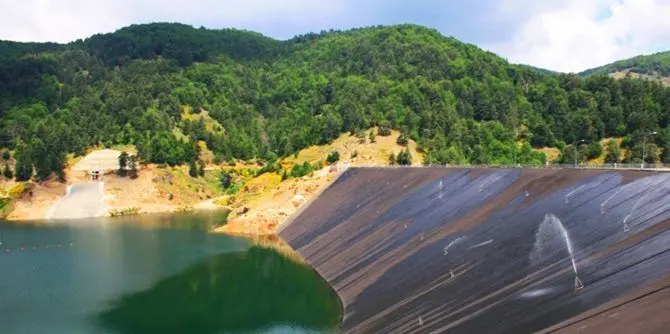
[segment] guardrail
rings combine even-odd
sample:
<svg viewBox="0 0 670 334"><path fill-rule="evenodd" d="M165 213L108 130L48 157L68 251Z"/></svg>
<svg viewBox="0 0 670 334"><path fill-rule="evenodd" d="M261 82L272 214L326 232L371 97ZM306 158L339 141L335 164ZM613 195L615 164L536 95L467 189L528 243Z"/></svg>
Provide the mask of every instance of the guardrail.
<svg viewBox="0 0 670 334"><path fill-rule="evenodd" d="M659 171L670 171L670 164L623 164L615 163L613 164L559 164L537 165L525 165L521 164L509 165L492 165L472 164L454 165L450 164L408 165L399 165L373 164L351 165L345 164L337 169L346 169L350 167L375 168L437 168L441 167L446 168L491 168L510 169L515 168L538 169L596 169L619 170L636 170Z"/></svg>

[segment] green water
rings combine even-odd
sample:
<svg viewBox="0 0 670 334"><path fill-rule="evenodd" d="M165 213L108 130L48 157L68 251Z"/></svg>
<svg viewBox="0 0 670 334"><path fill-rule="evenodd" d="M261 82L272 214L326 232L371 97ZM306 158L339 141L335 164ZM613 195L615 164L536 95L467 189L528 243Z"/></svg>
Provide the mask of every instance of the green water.
<svg viewBox="0 0 670 334"><path fill-rule="evenodd" d="M202 228L216 223L217 215L187 215L128 218L121 220L80 220L57 225L19 225L0 222L0 334L33 333L76 334L81 333L162 333L328 333L336 331L341 314L339 302L327 284L309 267L286 257L273 249L257 246L252 240L205 233Z"/></svg>

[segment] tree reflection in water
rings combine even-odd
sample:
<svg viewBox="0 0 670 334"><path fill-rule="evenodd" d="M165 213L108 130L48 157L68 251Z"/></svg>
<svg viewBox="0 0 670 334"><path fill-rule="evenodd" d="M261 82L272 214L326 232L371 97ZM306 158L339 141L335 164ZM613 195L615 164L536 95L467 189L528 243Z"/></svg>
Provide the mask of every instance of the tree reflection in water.
<svg viewBox="0 0 670 334"><path fill-rule="evenodd" d="M331 289L311 267L292 260L271 249L255 246L245 252L224 254L211 257L177 275L161 280L148 290L122 296L111 303L110 308L98 315L98 322L105 328L114 332L128 334L140 333L144 334L250 332L269 330L280 326L297 331L316 331L330 332L339 325L341 309L339 301Z"/></svg>

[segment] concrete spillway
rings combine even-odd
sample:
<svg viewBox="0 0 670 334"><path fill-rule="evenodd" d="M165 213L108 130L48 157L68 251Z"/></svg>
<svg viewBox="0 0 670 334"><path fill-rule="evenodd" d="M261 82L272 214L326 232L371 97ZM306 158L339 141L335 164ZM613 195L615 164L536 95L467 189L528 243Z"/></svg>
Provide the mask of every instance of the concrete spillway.
<svg viewBox="0 0 670 334"><path fill-rule="evenodd" d="M670 328L670 321L663 310L663 296L670 294L670 174L639 171L412 168L353 168L346 171L315 200L281 229L280 236L304 257L332 286L341 298L344 309L342 331L356 333L503 333L596 331L609 333L608 326L646 332ZM634 313L642 299L650 311Z"/></svg>

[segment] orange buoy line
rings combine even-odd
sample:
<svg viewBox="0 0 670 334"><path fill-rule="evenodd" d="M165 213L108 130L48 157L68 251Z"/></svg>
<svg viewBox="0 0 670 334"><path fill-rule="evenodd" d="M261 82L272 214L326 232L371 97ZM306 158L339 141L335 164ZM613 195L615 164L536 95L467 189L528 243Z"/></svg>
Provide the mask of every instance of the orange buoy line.
<svg viewBox="0 0 670 334"><path fill-rule="evenodd" d="M46 244L42 246L37 245L29 246L20 246L17 248L11 249L13 248L5 248L4 251L5 253L9 253L13 251L18 251L31 250L29 249L35 250L43 248L45 249L54 248L63 248L63 246L67 246L69 245L70 247L74 246L74 245L73 241L68 244L59 243L55 244ZM0 243L0 247L2 245L1 241Z"/></svg>

